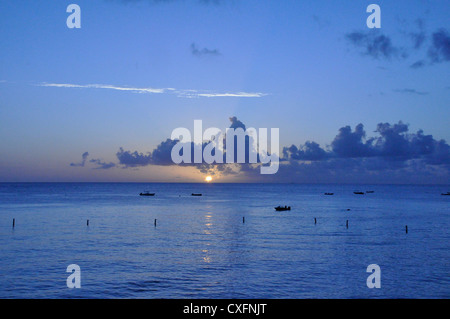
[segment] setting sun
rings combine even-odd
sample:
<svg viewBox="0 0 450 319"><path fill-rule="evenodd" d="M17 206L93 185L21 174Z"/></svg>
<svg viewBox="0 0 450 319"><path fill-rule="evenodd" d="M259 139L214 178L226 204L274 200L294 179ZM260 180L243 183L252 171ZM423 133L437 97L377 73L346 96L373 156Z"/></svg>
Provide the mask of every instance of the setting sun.
<svg viewBox="0 0 450 319"><path fill-rule="evenodd" d="M211 176L207 176L205 179L206 182L211 182L212 181L212 177Z"/></svg>

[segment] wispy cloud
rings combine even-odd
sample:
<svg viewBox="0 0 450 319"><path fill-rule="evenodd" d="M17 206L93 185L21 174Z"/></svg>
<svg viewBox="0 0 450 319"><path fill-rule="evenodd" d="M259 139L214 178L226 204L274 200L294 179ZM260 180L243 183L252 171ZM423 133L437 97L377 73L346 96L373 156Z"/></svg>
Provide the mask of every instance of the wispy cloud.
<svg viewBox="0 0 450 319"><path fill-rule="evenodd" d="M66 88L75 88L98 89L106 89L122 91L127 91L137 93L164 93L169 90L174 90L169 88L141 88L129 87L109 85L99 84L92 84L82 85L78 84L60 83L42 83L37 86L49 87Z"/></svg>
<svg viewBox="0 0 450 319"><path fill-rule="evenodd" d="M254 98L260 98L268 95L267 93L255 92L221 92L202 90L186 89L164 88L140 88L134 87L99 84L82 84L60 83L48 83L44 82L36 85L43 87L64 88L95 89L104 89L122 91L134 93L149 94L170 94L178 96L176 97L189 98L197 98L206 97L210 98L219 97Z"/></svg>
<svg viewBox="0 0 450 319"><path fill-rule="evenodd" d="M223 93L219 92L211 92L192 90L177 90L175 91L179 97L190 98L196 98L205 97L209 98L222 97L228 97L249 98L260 98L265 96L269 94L258 92L227 92Z"/></svg>
<svg viewBox="0 0 450 319"><path fill-rule="evenodd" d="M430 92L425 92L416 90L416 89L405 88L403 89L399 89L393 90L394 92L399 93L411 94L420 95L428 95L429 93Z"/></svg>
<svg viewBox="0 0 450 319"><path fill-rule="evenodd" d="M197 44L193 43L192 42L190 49L191 47L191 53L195 56L201 57L202 56L220 56L221 54L218 49L213 49L213 50L206 48L200 49Z"/></svg>

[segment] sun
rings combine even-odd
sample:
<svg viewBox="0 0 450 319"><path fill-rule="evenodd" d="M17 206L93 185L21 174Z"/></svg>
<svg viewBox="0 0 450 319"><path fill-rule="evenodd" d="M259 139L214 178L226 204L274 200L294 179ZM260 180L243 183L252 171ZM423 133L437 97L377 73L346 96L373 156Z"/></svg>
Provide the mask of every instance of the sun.
<svg viewBox="0 0 450 319"><path fill-rule="evenodd" d="M206 176L205 179L206 183L207 181L208 183L212 181L212 177L210 176Z"/></svg>

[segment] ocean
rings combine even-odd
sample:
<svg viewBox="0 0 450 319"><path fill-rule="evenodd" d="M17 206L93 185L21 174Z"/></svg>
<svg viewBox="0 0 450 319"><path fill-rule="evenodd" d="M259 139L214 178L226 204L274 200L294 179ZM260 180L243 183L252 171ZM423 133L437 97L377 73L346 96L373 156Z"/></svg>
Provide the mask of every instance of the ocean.
<svg viewBox="0 0 450 319"><path fill-rule="evenodd" d="M107 298L230 299L377 298L450 298L449 230L450 196L440 196L450 190L450 186L252 184L75 183L0 183L0 298ZM65 271L71 263L79 266L81 288L68 289L66 281L71 274ZM368 288L367 279L371 274L366 268L374 263L380 267L380 288ZM274 206L291 206L291 211L275 211ZM156 193L153 197L138 196L143 190ZM353 194L356 190L374 192L361 195ZM200 193L204 196L193 197L191 193ZM325 192L335 193L328 197Z"/></svg>

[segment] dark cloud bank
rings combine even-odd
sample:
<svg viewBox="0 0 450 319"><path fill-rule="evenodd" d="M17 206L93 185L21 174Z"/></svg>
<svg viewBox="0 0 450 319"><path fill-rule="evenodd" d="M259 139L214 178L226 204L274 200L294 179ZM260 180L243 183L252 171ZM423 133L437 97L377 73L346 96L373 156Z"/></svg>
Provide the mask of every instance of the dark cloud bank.
<svg viewBox="0 0 450 319"><path fill-rule="evenodd" d="M339 129L337 134L330 144L324 147L313 141L308 141L300 146L292 145L281 149L280 167L278 173L273 175L261 175L258 165L246 163L242 164L182 164L180 165L194 167L203 173L223 176L234 175L238 180L258 182L339 183L421 183L425 184L436 183L448 183L450 179L450 145L444 140L438 140L420 130L415 133L409 132L409 126L401 121L395 124L385 123L379 123L374 132L376 136L368 137L363 124L359 124L353 129L349 126L345 126ZM172 166L171 151L177 141L167 139L159 144L155 149L146 153L135 151L127 151L121 148L116 154L119 163L108 163L95 159L89 161L98 169L109 169L115 167L124 169L144 167L149 165ZM235 117L231 117L231 128L245 128L245 125ZM72 162L71 166L83 166L87 160L88 152L82 156L83 161L77 165ZM251 146L251 142L247 137L246 144ZM192 155L194 147L201 147L191 144Z"/></svg>

